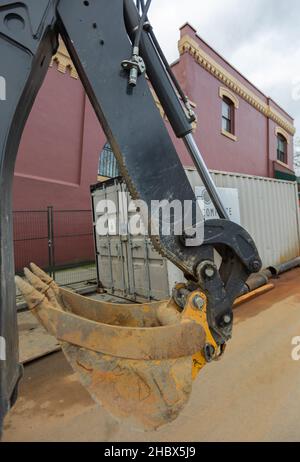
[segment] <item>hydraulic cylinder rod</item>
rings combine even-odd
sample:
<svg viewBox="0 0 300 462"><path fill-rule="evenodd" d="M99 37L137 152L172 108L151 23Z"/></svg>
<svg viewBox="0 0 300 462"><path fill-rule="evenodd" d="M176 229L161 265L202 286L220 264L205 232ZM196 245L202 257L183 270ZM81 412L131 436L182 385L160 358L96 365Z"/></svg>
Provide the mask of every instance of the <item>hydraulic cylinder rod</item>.
<svg viewBox="0 0 300 462"><path fill-rule="evenodd" d="M220 218L230 220L229 216L226 209L223 204L220 196L215 184L209 171L206 165L199 149L192 134L191 133L184 136L183 140L189 152L193 159L198 172L207 190L218 213Z"/></svg>
<svg viewBox="0 0 300 462"><path fill-rule="evenodd" d="M162 51L159 52L155 47L153 41L148 33L144 31L141 36L140 47L140 53L146 65L146 71L149 77L151 83L161 103L176 136L183 139L186 146L195 163L198 172L204 184L221 219L230 219L223 204L220 196L202 156L192 135L192 126L186 114L165 67L160 55ZM125 21L128 33L132 40L134 40L134 35L140 21L140 17L137 8L132 0L124 0L124 5Z"/></svg>

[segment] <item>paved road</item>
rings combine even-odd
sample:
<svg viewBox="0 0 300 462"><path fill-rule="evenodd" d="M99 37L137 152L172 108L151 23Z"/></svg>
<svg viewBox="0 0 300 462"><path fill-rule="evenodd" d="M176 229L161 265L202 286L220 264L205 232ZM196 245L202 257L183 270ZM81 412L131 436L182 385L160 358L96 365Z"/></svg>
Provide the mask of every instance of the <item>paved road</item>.
<svg viewBox="0 0 300 462"><path fill-rule="evenodd" d="M205 369L195 384L193 394L189 404L177 421L157 432L144 434L130 431L124 424L119 424L102 409L94 404L84 389L80 386L61 353L53 355L27 366L18 403L5 422L4 441L148 441L300 441L300 363L291 359L292 338L300 335L300 268L283 276L277 281L275 290L249 303L238 308L236 312L234 337L222 362L213 364Z"/></svg>

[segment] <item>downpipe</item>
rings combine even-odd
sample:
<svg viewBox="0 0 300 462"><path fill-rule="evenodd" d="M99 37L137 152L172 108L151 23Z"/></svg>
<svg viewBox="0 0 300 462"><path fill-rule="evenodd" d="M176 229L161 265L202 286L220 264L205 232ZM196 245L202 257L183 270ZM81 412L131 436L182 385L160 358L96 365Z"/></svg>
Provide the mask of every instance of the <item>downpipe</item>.
<svg viewBox="0 0 300 462"><path fill-rule="evenodd" d="M283 274L300 266L300 257L291 260L285 263L278 265L271 266L264 270L259 273L251 275L245 284L239 296L245 295L254 291L268 284L270 279L274 278L278 278L282 274Z"/></svg>
<svg viewBox="0 0 300 462"><path fill-rule="evenodd" d="M267 269L271 272L273 277L277 277L284 273L289 271L298 267L300 267L300 257L298 257L294 259L282 264L273 266L271 266Z"/></svg>

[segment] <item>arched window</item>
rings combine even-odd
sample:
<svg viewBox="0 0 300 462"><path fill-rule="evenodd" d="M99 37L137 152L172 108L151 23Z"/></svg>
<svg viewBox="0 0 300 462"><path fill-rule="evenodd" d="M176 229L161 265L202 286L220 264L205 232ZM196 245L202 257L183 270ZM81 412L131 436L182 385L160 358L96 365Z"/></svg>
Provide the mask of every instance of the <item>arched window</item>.
<svg viewBox="0 0 300 462"><path fill-rule="evenodd" d="M278 160L286 164L287 164L287 139L280 133L278 133L277 136L277 160Z"/></svg>
<svg viewBox="0 0 300 462"><path fill-rule="evenodd" d="M234 103L227 96L223 96L222 101L222 130L233 135L234 135Z"/></svg>
<svg viewBox="0 0 300 462"><path fill-rule="evenodd" d="M118 165L116 159L112 150L109 144L107 143L106 143L100 155L99 168L99 172L97 173L101 176L109 178L115 178L119 176L120 175Z"/></svg>

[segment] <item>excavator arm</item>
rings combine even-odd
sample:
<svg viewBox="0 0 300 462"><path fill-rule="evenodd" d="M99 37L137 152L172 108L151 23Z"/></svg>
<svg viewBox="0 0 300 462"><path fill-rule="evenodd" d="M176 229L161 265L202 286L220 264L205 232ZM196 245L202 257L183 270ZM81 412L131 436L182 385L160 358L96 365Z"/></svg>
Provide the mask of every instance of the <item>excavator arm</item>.
<svg viewBox="0 0 300 462"><path fill-rule="evenodd" d="M27 283L18 279L18 284L33 312L47 329L61 341L65 354L93 396L103 403L108 395L110 400L106 407L121 418L131 417L141 397L123 395L120 384L112 387L108 374L117 382L120 375L112 373L117 368L127 372L122 375L123 389L134 388L137 378L143 375L144 393L149 397L161 377L168 383L168 376L175 377L167 391L171 400L164 399L164 407L153 409L145 397L141 413L149 415L142 423L143 428L156 428L177 416L186 400L188 392L180 402L176 394L181 382L183 388L204 364L219 357L232 334L232 307L250 274L260 270L261 262L253 240L243 228L230 221L201 155L194 141L192 124L194 117L188 100L179 88L158 44L147 15L151 1L138 1L139 10L133 0L28 0L24 1L0 1L0 75L6 81L6 100L0 102L0 201L0 425L16 398L21 369L18 363L18 335L16 315L12 226L12 186L16 156L23 129L52 57L57 50L59 34L63 39L103 129L118 161L122 175L134 200L141 202L156 212L143 216L154 248L184 272L187 283L175 287L172 300L148 306L114 307L99 303L96 307L61 290L35 265L26 274ZM199 206L153 97L154 90L177 137L182 138L221 218L204 222ZM170 232L166 233L163 211L171 202L184 205L178 231L178 217L170 213ZM221 257L221 267L217 266L214 260L215 250ZM127 320L125 326L120 323L121 311ZM115 316L105 315L108 311ZM140 425L142 420L135 416Z"/></svg>

